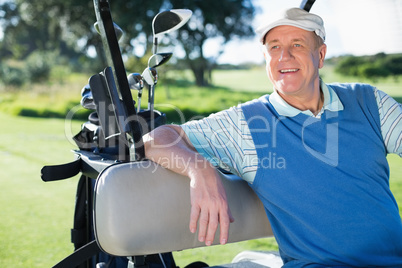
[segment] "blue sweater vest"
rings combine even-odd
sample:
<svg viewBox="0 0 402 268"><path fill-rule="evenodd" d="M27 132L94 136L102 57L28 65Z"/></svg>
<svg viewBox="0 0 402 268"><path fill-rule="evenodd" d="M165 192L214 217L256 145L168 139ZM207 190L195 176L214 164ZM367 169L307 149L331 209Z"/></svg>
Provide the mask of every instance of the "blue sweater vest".
<svg viewBox="0 0 402 268"><path fill-rule="evenodd" d="M386 157L386 150L382 139L378 109L372 87L362 84L334 84L329 86L336 92L345 109L337 112L326 110L319 120L301 113L294 117L279 116L269 101L269 95L242 105L242 109L249 126L256 148L259 162L255 180L251 186L263 203L279 246L281 255L286 267L321 267L319 265L369 267L402 267L402 225L397 204L389 188L389 169Z"/></svg>

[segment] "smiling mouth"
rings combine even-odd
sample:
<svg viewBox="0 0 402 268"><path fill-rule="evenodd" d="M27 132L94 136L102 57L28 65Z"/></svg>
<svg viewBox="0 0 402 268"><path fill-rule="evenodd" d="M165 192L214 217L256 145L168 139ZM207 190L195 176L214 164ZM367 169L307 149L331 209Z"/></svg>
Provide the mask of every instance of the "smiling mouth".
<svg viewBox="0 0 402 268"><path fill-rule="evenodd" d="M281 72L279 73L289 73L296 72L300 69L284 69L279 71Z"/></svg>

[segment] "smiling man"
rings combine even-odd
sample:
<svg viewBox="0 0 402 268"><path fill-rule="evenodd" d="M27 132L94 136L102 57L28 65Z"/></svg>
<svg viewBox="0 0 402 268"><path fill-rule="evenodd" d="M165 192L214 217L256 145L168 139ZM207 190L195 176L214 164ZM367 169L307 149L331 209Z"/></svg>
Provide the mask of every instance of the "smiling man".
<svg viewBox="0 0 402 268"><path fill-rule="evenodd" d="M319 69L323 67L326 52L324 23L320 17L297 8L286 10L280 19L268 22L257 30L264 49L267 73L274 86L274 93L218 113L201 120L189 122L180 126L175 125L163 126L144 136L146 157L178 173L188 176L190 180L191 202L190 231L195 232L199 222L198 239L210 245L220 224L220 244L227 243L229 226L233 219L227 204L225 191L214 167L224 168L246 180L262 201L276 238L285 267L402 267L402 224L397 204L389 188L389 169L386 156L390 152L402 156L402 106L383 92L367 84L326 84L319 78Z"/></svg>
<svg viewBox="0 0 402 268"><path fill-rule="evenodd" d="M301 110L309 110L314 114L318 113L322 105L323 98L320 91L319 76L318 70L323 67L326 50L326 46L315 33L297 28L293 26L278 26L270 31L265 40L265 56L267 64L267 71L268 75L279 95L289 104Z"/></svg>

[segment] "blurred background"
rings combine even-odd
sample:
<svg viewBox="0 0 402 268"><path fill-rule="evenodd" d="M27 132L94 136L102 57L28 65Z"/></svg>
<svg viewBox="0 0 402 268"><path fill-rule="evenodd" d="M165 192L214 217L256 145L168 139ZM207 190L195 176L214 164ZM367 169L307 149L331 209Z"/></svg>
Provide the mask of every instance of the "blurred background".
<svg viewBox="0 0 402 268"><path fill-rule="evenodd" d="M72 150L77 148L71 139L87 119L89 111L80 108L81 90L91 76L103 70L107 65L100 37L93 26L96 19L92 1L74 0L69 1L55 0L30 1L14 0L0 0L0 172L0 267L50 267L72 252L73 246L70 242L77 178L58 182L45 183L40 180L40 170L43 165L64 163L73 160ZM283 9L300 6L301 0L205 0L201 1L179 0L110 0L113 19L124 31L120 44L127 72L142 72L152 54L152 19L160 11L173 8L187 8L193 11L193 17L183 28L162 38L159 52L174 52L171 61L159 69L159 80L155 98L155 108L167 114L168 122L179 123L201 117L271 92L272 86L265 74L263 57L254 28ZM370 82L402 103L402 0L317 0L310 11L323 17L327 33L328 54L321 76L325 82ZM228 262L239 252L246 249L277 250L275 239L269 238L227 245L191 250L175 253L177 264L182 267L193 261L202 260L212 265ZM402 166L399 157L390 156L391 174L391 187L400 206L402 202ZM73 119L66 120L66 115L74 109Z"/></svg>

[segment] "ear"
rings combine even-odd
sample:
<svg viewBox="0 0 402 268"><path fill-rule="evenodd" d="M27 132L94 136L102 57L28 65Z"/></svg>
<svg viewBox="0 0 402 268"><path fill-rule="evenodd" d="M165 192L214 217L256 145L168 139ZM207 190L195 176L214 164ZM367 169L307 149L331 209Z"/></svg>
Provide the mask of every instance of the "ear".
<svg viewBox="0 0 402 268"><path fill-rule="evenodd" d="M320 70L324 65L324 62L327 50L327 48L326 44L322 44L318 49L319 53L319 66L318 66Z"/></svg>
<svg viewBox="0 0 402 268"><path fill-rule="evenodd" d="M267 60L267 51L265 45L263 45L261 51L262 49L263 56L264 54L264 59Z"/></svg>

